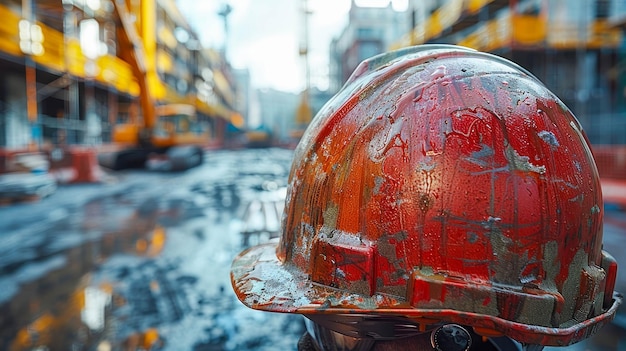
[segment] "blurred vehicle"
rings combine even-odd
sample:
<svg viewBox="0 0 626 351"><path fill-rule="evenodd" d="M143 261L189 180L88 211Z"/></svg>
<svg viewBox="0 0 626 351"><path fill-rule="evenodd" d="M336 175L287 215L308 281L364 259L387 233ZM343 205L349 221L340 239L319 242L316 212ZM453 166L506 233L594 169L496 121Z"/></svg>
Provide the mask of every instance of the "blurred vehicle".
<svg viewBox="0 0 626 351"><path fill-rule="evenodd" d="M263 148L270 147L274 144L273 136L271 130L265 126L260 126L259 128L247 131L245 134L247 142L246 141L246 146L250 148Z"/></svg>
<svg viewBox="0 0 626 351"><path fill-rule="evenodd" d="M183 170L195 167L201 164L203 159L203 153L202 144L209 140L208 129L197 121L195 107L187 104L169 104L158 106L152 110L151 115L144 115L143 121L134 120L114 126L112 138L114 142L124 146L118 150L100 155L99 160L101 165L114 170L133 168L147 168L153 170ZM143 122L147 118L149 119L149 123Z"/></svg>

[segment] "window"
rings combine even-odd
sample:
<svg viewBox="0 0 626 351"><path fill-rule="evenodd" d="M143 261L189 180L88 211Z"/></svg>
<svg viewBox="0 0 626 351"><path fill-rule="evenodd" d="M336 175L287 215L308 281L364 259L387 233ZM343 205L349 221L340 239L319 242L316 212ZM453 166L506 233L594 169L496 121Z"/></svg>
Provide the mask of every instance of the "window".
<svg viewBox="0 0 626 351"><path fill-rule="evenodd" d="M596 18L603 19L608 18L610 14L610 1L608 0L597 0L595 4L596 8Z"/></svg>

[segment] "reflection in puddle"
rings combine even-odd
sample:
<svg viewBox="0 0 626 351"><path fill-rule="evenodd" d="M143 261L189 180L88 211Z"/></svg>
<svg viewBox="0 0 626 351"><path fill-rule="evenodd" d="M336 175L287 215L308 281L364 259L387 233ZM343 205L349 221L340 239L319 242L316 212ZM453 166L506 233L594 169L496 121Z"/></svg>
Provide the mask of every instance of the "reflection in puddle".
<svg viewBox="0 0 626 351"><path fill-rule="evenodd" d="M106 308L111 304L111 294L96 288L88 286L83 290L84 298L84 305L81 312L81 318L83 323L91 330L97 332L104 330L105 322Z"/></svg>
<svg viewBox="0 0 626 351"><path fill-rule="evenodd" d="M0 350L87 350L91 351L162 350L292 350L305 329L300 315L272 314L250 310L239 302L230 287L230 265L232 258L246 246L263 241L278 234L291 153L275 150L271 153L251 152L212 154L205 167L171 177L141 174L141 185L126 183L124 190L97 195L103 197L78 208L50 205L48 211L38 216L45 221L22 224L21 216L9 222L14 225L5 233L0 233Z"/></svg>
<svg viewBox="0 0 626 351"><path fill-rule="evenodd" d="M142 206L135 210L121 198L110 198L87 203L82 212L59 218L41 232L29 234L43 238L32 245L27 241L15 244L14 251L26 253L0 265L0 281L9 283L12 293L3 293L0 303L0 349L13 351L28 350L73 350L94 349L88 345L98 345L97 350L111 349L111 345L106 339L111 307L114 302L111 284L91 285L92 272L113 255L122 253L152 257L158 255L164 245L166 234L165 229L157 224L158 208L154 206L149 210ZM154 336L142 338L151 341Z"/></svg>

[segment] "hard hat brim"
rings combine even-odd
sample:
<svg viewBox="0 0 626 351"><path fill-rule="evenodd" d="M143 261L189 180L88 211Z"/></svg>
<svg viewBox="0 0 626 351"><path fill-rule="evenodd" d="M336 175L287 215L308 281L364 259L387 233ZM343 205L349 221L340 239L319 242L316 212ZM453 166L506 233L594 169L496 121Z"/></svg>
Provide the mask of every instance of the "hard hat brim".
<svg viewBox="0 0 626 351"><path fill-rule="evenodd" d="M503 319L495 316L445 309L419 308L411 306L404 300L400 298L378 293L371 296L365 296L326 286L311 281L310 277L294 266L279 260L276 254L278 242L273 241L247 249L234 259L231 270L231 282L238 299L249 308L271 312L307 314L325 314L350 313L388 315L395 315L413 318L432 323L439 321L451 322L499 332L521 342L530 344L564 346L578 342L593 334L601 326L610 323L623 299L621 294L615 293L610 307L598 316L565 328L555 328L524 324Z"/></svg>
<svg viewBox="0 0 626 351"><path fill-rule="evenodd" d="M310 276L291 264L281 262L276 255L278 242L274 241L247 249L234 259L231 270L231 281L233 288L239 299L245 305L254 309L273 312L285 312L306 314L313 313L337 312L335 308L340 308L345 314L345 309L355 309L361 312L374 311L379 313L381 307L390 308L411 308L406 303L395 298L380 294L368 297L322 285L311 281Z"/></svg>

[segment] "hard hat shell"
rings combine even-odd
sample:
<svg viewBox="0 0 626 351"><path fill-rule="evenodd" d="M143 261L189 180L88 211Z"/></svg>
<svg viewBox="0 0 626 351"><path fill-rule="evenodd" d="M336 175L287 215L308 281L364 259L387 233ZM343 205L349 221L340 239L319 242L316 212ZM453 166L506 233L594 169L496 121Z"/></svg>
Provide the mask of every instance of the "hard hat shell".
<svg viewBox="0 0 626 351"><path fill-rule="evenodd" d="M408 316L422 322L445 321L469 325L486 335L504 334L526 344L567 345L586 338L612 319L622 296L613 293L617 270L615 260L602 250L603 205L597 169L583 130L568 108L536 78L517 65L497 56L451 45L422 45L379 55L363 62L338 94L323 107L307 129L296 150L290 175L280 241L249 248L234 260L231 275L234 290L245 305L259 310L308 314L333 313L371 313Z"/></svg>

